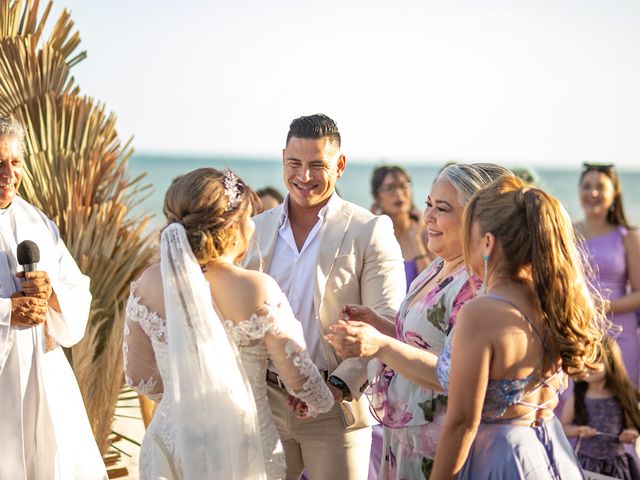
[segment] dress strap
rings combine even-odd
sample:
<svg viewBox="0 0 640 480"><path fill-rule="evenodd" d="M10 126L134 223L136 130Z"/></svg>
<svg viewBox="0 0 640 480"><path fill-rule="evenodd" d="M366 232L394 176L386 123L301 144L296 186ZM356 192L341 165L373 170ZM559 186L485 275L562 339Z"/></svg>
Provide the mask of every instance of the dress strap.
<svg viewBox="0 0 640 480"><path fill-rule="evenodd" d="M558 368L553 374L544 379L541 374L536 386L525 393L523 390L521 397L513 404L517 404L531 408L535 413L545 409L561 392L562 388L556 388L551 382L553 379L562 374L562 369ZM534 372L542 365L544 356L546 352L546 337L542 335L539 329L516 304L501 296L489 292L486 296L505 303L516 309L531 326L534 331L542 341L542 355ZM530 396L542 388L548 388L552 390L554 396L539 404L535 404L522 399ZM518 418L529 416L531 412L520 415ZM506 421L513 421L515 418L511 418Z"/></svg>
<svg viewBox="0 0 640 480"><path fill-rule="evenodd" d="M506 303L516 309L531 326L535 332L541 339L543 342L543 349L546 350L546 338L542 334L538 328L516 304L505 298L501 296L491 293L487 293L485 296L501 302Z"/></svg>

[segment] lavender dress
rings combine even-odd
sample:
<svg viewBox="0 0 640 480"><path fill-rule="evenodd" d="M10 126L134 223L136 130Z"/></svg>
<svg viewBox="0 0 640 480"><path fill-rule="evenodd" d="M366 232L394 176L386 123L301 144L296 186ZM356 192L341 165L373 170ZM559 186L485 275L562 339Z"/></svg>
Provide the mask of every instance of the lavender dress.
<svg viewBox="0 0 640 480"><path fill-rule="evenodd" d="M614 396L603 398L584 398L588 419L588 424L603 434L590 438L583 438L579 440L576 450L581 465L586 470L625 480L635 480L640 478L640 471L633 457L625 451L625 446L619 442L617 438L624 428L624 414L620 404Z"/></svg>
<svg viewBox="0 0 640 480"><path fill-rule="evenodd" d="M627 293L628 275L626 264L626 255L622 237L627 235L627 230L619 225L615 230L607 234L591 238L586 241L586 248L591 266L596 271L596 280L602 295L610 300L614 300L623 296ZM638 383L640 366L640 343L637 333L637 319L634 311L610 315L610 319L614 325L622 327L622 331L616 338L618 344L622 351L626 369L633 384L637 387Z"/></svg>
<svg viewBox="0 0 640 480"><path fill-rule="evenodd" d="M544 408L553 398L540 405L533 405L526 402L527 396L544 386L554 388L548 383L555 375L564 375L561 369L548 378L537 378L537 368L529 376L519 379L490 379L488 383L483 406L482 417L475 439L465 463L457 478L467 480L518 480L560 480L568 479L575 480L584 478L577 459L565 435L558 419L554 416L540 423L530 425L518 425L510 422L521 420L520 418L503 420L502 416L510 406L518 404L537 410ZM437 362L436 371L439 381L444 389L448 391L451 359L451 334ZM521 312L523 316L543 340L543 350L546 343L534 324ZM499 296L489 294L491 298L508 303L519 310L517 306Z"/></svg>

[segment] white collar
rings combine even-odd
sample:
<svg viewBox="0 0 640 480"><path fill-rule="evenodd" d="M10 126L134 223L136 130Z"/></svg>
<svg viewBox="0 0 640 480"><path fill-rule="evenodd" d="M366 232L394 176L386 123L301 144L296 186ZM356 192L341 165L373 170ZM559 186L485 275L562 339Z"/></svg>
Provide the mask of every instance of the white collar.
<svg viewBox="0 0 640 480"><path fill-rule="evenodd" d="M337 193L334 191L326 205L319 210L317 216L319 219L323 220L339 210L342 200ZM289 220L289 194L287 194L283 202L283 207L281 211L279 224L282 226Z"/></svg>

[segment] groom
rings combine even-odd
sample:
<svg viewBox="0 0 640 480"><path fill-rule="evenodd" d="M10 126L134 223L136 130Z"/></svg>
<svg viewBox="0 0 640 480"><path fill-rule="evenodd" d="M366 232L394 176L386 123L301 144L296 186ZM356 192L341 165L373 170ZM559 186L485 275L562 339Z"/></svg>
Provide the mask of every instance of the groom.
<svg viewBox="0 0 640 480"><path fill-rule="evenodd" d="M279 283L303 328L308 350L314 362L325 375L338 404L330 412L311 419L298 419L287 407L287 393L276 371L270 370L267 375L269 400L285 451L287 466L287 479L298 479L305 468L312 479L363 479L367 477L371 439L367 400L361 396L367 382L366 359L340 359L324 337L331 325L337 322L340 308L347 303L367 304L391 321L405 293L405 278L400 248L395 238L391 221L387 216L375 216L368 211L342 199L335 192L335 183L344 173L347 158L340 151L341 137L335 122L324 114L296 118L291 124L283 154L284 179L288 194L283 204L254 218L257 230L244 260L244 267L266 271Z"/></svg>

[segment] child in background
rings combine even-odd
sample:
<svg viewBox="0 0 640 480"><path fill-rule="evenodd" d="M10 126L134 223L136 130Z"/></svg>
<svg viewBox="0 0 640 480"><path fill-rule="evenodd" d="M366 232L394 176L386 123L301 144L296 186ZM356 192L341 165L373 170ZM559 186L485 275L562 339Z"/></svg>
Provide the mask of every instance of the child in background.
<svg viewBox="0 0 640 480"><path fill-rule="evenodd" d="M640 395L633 386L627 374L619 347L613 339L606 337L603 343L604 348L602 364L603 369L599 371L591 371L576 379L574 391L564 404L561 418L565 433L569 437L579 437L576 447L576 452L582 467L586 470L625 480L640 479L640 471L633 457L625 451L624 443L633 444L637 438L640 427L640 410L638 406Z"/></svg>

